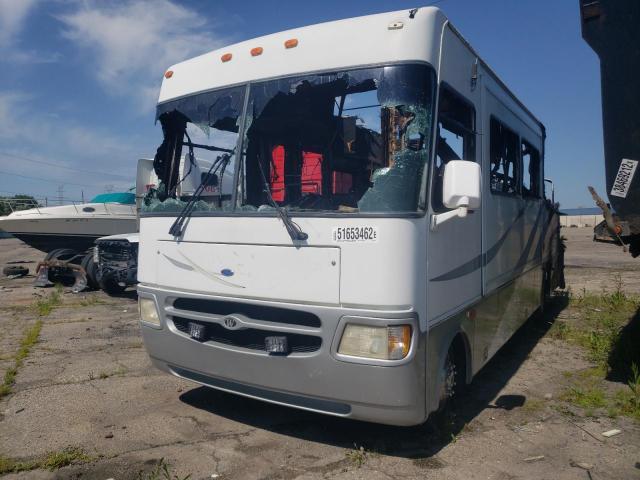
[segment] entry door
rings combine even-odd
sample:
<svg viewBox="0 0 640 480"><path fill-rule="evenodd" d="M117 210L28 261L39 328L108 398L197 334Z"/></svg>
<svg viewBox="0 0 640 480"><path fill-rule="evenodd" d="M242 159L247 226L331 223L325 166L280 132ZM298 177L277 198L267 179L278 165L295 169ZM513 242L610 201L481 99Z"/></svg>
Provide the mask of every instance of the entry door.
<svg viewBox="0 0 640 480"><path fill-rule="evenodd" d="M484 190L483 194L485 227L484 232L484 243L486 252L484 260L484 290L487 295L512 280L521 268L521 257L526 241L523 227L526 217L526 205L520 193L520 141L518 132L524 128L522 123L490 88L485 88L483 127L486 134L484 149L485 157Z"/></svg>
<svg viewBox="0 0 640 480"><path fill-rule="evenodd" d="M434 324L461 310L481 297L482 277L482 238L481 229L482 221L481 209L470 211L466 218L453 218L429 231L427 248L428 268L427 310L428 323ZM436 160L431 170L430 207L431 215L448 211L442 204L442 178L447 161L458 159L481 162L481 135L478 135L476 118L478 114L475 105L479 105L479 87L471 90L467 87L464 97L449 85L442 85L440 91L438 119L438 131L436 137Z"/></svg>

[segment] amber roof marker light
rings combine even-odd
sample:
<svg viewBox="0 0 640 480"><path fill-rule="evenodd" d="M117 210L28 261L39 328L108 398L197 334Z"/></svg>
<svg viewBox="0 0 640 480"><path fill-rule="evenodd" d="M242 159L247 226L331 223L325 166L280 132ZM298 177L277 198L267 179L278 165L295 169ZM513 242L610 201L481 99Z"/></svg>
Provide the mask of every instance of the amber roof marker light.
<svg viewBox="0 0 640 480"><path fill-rule="evenodd" d="M286 40L284 43L285 48L288 49L294 48L298 46L298 39L294 38L292 39Z"/></svg>
<svg viewBox="0 0 640 480"><path fill-rule="evenodd" d="M221 61L223 62L227 62L231 60L232 59L232 55L231 53L227 53L221 56Z"/></svg>
<svg viewBox="0 0 640 480"><path fill-rule="evenodd" d="M169 70L165 72L164 76L167 80L168 79L172 77L174 72L171 70Z"/></svg>
<svg viewBox="0 0 640 480"><path fill-rule="evenodd" d="M263 48L261 47L256 47L250 50L251 57L252 56L258 56L262 54L263 52Z"/></svg>

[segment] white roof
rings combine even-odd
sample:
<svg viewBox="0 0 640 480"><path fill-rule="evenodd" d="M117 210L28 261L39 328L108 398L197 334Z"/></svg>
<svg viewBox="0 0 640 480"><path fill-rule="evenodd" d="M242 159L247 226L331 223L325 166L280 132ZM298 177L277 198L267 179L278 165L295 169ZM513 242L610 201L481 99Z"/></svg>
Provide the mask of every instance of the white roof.
<svg viewBox="0 0 640 480"><path fill-rule="evenodd" d="M293 29L234 44L179 63L168 68L174 74L169 78L163 78L159 102L163 102L190 94L246 82L300 73L401 61L425 61L435 65L437 60L442 26L447 17L436 7L421 7L410 19L410 9L353 18ZM297 47L286 49L284 42L294 38L298 40ZM263 54L253 57L249 51L256 47L263 47ZM222 63L221 56L228 53L232 55L231 60Z"/></svg>

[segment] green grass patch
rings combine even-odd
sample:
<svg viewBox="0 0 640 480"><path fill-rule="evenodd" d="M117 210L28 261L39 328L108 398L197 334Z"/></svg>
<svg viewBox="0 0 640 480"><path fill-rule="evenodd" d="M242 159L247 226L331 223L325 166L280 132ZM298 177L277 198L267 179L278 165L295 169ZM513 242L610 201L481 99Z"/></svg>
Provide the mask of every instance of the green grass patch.
<svg viewBox="0 0 640 480"><path fill-rule="evenodd" d="M15 379L18 371L29 354L31 349L37 342L42 327L42 323L39 319L34 325L26 329L18 350L14 356L14 365L6 370L2 383L0 386L0 399L9 394L15 382Z"/></svg>
<svg viewBox="0 0 640 480"><path fill-rule="evenodd" d="M49 295L44 298L40 298L33 304L33 308L39 316L48 316L52 312L55 307L59 306L62 302L62 293L63 287L58 283L54 288L54 289Z"/></svg>
<svg viewBox="0 0 640 480"><path fill-rule="evenodd" d="M606 395L603 389L598 386L593 385L588 387L580 386L572 386L562 394L561 399L567 401L584 409L595 409L607 407Z"/></svg>
<svg viewBox="0 0 640 480"><path fill-rule="evenodd" d="M636 348L640 340L640 328L637 328L640 303L640 298L626 294L622 289L621 283L617 283L617 287L613 291L596 294L586 292L570 298L570 310L576 314L576 319L569 321L559 321L554 324L549 333L549 337L567 341L587 349L589 359L605 370L607 374L613 373L617 376L628 378L631 373L631 365L635 363L640 365L640 349Z"/></svg>
<svg viewBox="0 0 640 480"><path fill-rule="evenodd" d="M85 453L81 448L73 447L67 447L61 451L49 453L40 463L39 468L47 469L52 471L69 465L73 463L83 463L91 461L93 459Z"/></svg>
<svg viewBox="0 0 640 480"><path fill-rule="evenodd" d="M538 412L543 409L544 409L545 405L545 401L543 400L532 398L527 398L524 405L521 408L522 412L528 414L534 414Z"/></svg>
<svg viewBox="0 0 640 480"><path fill-rule="evenodd" d="M23 461L16 460L6 457L0 456L0 474L16 473L38 469L45 469L53 471L72 464L79 463L86 463L95 459L86 454L81 448L73 447L68 447L63 450L49 453L42 458L37 460Z"/></svg>
<svg viewBox="0 0 640 480"><path fill-rule="evenodd" d="M624 415L632 417L640 421L640 368L634 363L632 366L632 374L631 378L627 383L628 388L619 390L615 393L614 402L616 411Z"/></svg>
<svg viewBox="0 0 640 480"><path fill-rule="evenodd" d="M613 291L595 294L584 291L579 295L572 296L569 303L572 315L568 320L555 322L548 336L583 347L587 351L588 357L594 364L594 368L567 375L571 383L568 389L562 394L561 399L584 409L586 415L594 415L598 409L606 409L608 415L612 417L623 415L640 420L640 347L640 298L624 293L621 278L617 277ZM626 386L613 390L604 383L605 378L609 380L620 381Z"/></svg>

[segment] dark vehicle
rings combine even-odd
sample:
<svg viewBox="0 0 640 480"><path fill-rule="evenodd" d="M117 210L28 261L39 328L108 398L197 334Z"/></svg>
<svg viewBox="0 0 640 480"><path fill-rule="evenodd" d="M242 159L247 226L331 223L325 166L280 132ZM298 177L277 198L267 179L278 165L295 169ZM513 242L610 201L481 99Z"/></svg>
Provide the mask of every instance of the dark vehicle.
<svg viewBox="0 0 640 480"><path fill-rule="evenodd" d="M96 279L100 288L110 295L121 293L128 287L137 284L137 278L138 233L108 236L98 239L94 251L94 262L96 266Z"/></svg>
<svg viewBox="0 0 640 480"><path fill-rule="evenodd" d="M580 0L582 36L600 58L606 181L607 193L611 206L616 213L615 218L605 202L594 194L594 200L603 210L609 231L628 245L632 256L637 257L640 253L640 173L636 172L640 156L640 90L638 83L640 72L640 0Z"/></svg>

